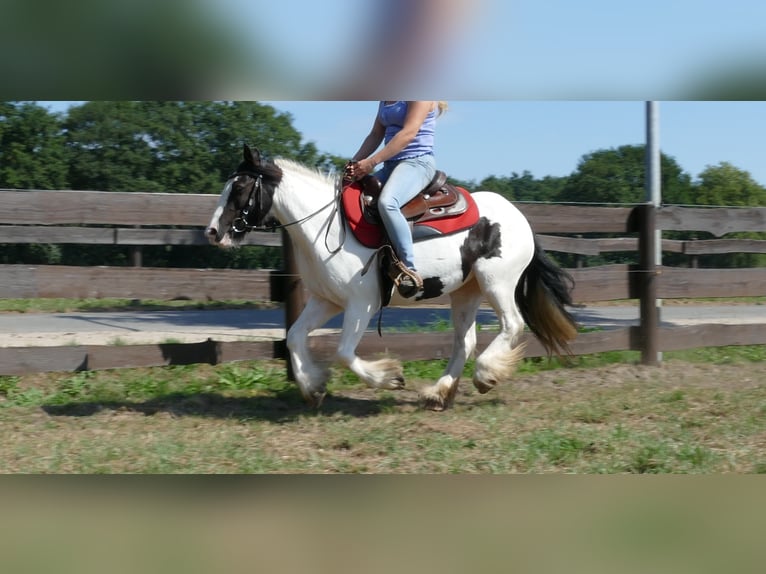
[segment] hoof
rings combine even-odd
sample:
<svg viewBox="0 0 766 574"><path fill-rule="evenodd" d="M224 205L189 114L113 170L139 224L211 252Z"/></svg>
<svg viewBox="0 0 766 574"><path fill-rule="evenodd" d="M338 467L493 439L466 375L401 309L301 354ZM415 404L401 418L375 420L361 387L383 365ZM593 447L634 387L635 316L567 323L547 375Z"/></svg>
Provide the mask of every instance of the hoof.
<svg viewBox="0 0 766 574"><path fill-rule="evenodd" d="M325 391L317 392L313 393L313 405L312 403L313 408L318 410L321 406L323 401L327 394L326 390Z"/></svg>
<svg viewBox="0 0 766 574"><path fill-rule="evenodd" d="M430 397L423 399L423 408L430 411L437 412L442 412L446 410L448 406L441 400Z"/></svg>
<svg viewBox="0 0 766 574"><path fill-rule="evenodd" d="M319 409L327 393L325 389L320 391L313 391L309 393L302 393L305 403L310 407L315 409Z"/></svg>
<svg viewBox="0 0 766 574"><path fill-rule="evenodd" d="M403 377L402 376L398 376L390 381L390 388L394 390L400 390L405 388L405 381Z"/></svg>
<svg viewBox="0 0 766 574"><path fill-rule="evenodd" d="M451 392L446 393L446 396L437 389L431 387L421 390L420 397L423 404L423 409L438 412L446 411L451 405L454 399L455 393Z"/></svg>
<svg viewBox="0 0 766 574"><path fill-rule="evenodd" d="M485 394L490 391L495 387L495 382L487 382L474 379L473 384L480 394Z"/></svg>

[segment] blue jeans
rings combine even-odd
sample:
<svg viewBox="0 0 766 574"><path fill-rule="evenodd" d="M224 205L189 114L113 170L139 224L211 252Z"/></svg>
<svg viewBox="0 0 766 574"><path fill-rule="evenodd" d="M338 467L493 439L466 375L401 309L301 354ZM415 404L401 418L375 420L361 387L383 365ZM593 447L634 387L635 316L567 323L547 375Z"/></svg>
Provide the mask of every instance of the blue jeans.
<svg viewBox="0 0 766 574"><path fill-rule="evenodd" d="M394 249L401 260L408 268L415 269L413 244L412 235L409 224L401 212L401 207L412 199L429 184L435 175L436 169L434 154L427 154L419 157L384 163L384 167L375 174L383 184L383 188L378 203L379 212Z"/></svg>

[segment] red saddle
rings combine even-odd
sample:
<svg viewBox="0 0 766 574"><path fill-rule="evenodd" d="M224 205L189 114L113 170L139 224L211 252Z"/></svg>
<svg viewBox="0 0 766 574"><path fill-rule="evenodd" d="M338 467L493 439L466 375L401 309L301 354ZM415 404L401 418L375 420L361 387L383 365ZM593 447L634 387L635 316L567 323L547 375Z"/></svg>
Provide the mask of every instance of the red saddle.
<svg viewBox="0 0 766 574"><path fill-rule="evenodd" d="M479 219L478 208L470 193L464 189L447 183L445 174L439 170L431 183L412 200L402 207L402 212L410 223L414 242L458 232L473 226ZM385 242L385 233L377 208L377 202L381 189L381 183L373 176L367 176L359 181L348 184L343 188L342 201L346 218L352 231L358 240L367 247L377 248Z"/></svg>

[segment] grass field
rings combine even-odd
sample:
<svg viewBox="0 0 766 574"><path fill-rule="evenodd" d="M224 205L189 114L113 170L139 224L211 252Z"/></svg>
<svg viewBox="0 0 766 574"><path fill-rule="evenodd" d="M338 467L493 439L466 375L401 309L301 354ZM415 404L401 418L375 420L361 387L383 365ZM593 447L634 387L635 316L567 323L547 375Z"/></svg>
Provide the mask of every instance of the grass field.
<svg viewBox="0 0 766 574"><path fill-rule="evenodd" d="M217 309L226 308L261 309L279 307L278 303L267 301L233 300L229 301L154 300L136 300L116 298L89 298L79 299L57 298L39 299L0 299L0 312L31 313L39 312L44 313L116 311L183 309ZM685 305L689 304L702 305L708 304L715 305L731 305L744 304L757 305L766 304L766 297L742 297L727 299L716 298L692 299L674 299L662 301L664 305ZM638 305L638 300L620 300L597 303L591 302L588 306L607 305Z"/></svg>
<svg viewBox="0 0 766 574"><path fill-rule="evenodd" d="M501 385L487 395L479 395L470 384L470 363L453 408L441 414L422 410L416 390L436 378L444 365L441 361L405 363L406 391L371 391L344 371L336 371L329 386L330 394L318 412L305 408L294 385L286 381L281 361L5 377L0 377L0 424L4 439L0 445L0 471L4 473L693 473L766 473L766 348L760 346L710 349L666 354L661 368L639 366L637 354L628 352L579 357L569 366L543 360L526 360L514 381Z"/></svg>
<svg viewBox="0 0 766 574"><path fill-rule="evenodd" d="M214 309L265 309L277 307L277 303L266 301L235 300L227 301L157 300L136 300L117 298L88 298L78 299L60 298L16 299L10 299L0 299L0 313L45 313L90 312L155 310Z"/></svg>

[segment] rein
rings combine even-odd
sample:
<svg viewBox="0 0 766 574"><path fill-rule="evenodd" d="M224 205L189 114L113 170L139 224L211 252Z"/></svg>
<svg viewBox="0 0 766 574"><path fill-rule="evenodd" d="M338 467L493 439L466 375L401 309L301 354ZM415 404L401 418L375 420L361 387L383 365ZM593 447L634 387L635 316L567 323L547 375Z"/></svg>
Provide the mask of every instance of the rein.
<svg viewBox="0 0 766 574"><path fill-rule="evenodd" d="M283 224L279 223L268 226L259 226L250 224L248 219L256 205L261 209L262 203L262 174L250 172L236 172L232 177L244 175L254 178L255 182L245 206L240 212L239 216L232 222L232 230L237 233L244 233L252 231L274 231L305 223L329 207L334 206L330 219L334 218L337 212L341 214L341 230L342 234L340 242L337 248L331 250L327 243L331 224L328 224L325 235L325 246L331 255L335 255L342 249L346 239L346 228L342 223L342 211L340 207L342 192L342 179L336 179L335 192L332 200L315 211L298 220Z"/></svg>

